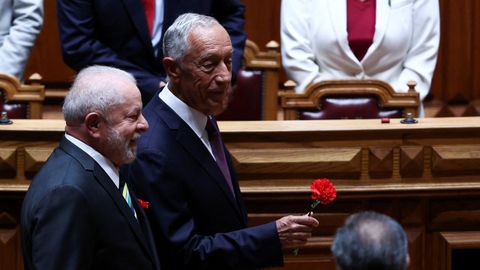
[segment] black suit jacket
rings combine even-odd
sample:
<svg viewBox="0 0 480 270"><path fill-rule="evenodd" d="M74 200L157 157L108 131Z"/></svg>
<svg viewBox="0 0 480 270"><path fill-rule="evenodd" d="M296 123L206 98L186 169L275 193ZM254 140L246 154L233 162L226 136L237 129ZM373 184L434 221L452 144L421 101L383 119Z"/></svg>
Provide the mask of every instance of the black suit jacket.
<svg viewBox="0 0 480 270"><path fill-rule="evenodd" d="M65 62L72 68L78 71L85 67L96 64L112 66L125 70L135 76L145 105L159 88L159 84L161 80L165 81L166 75L163 68L162 60L163 56L160 43L157 56L155 56L141 0L103 0L99 1L87 0L57 0L58 21L63 57ZM163 34L180 14L190 12L208 15L216 18L225 28L229 34L234 48L233 65L233 74L236 74L241 65L245 43L246 35L243 31L244 21L244 7L240 0L164 0L164 13Z"/></svg>
<svg viewBox="0 0 480 270"><path fill-rule="evenodd" d="M118 189L101 167L87 154L64 137L58 148L54 151L31 184L23 202L21 218L23 252L25 265L25 269L50 269L54 270L83 269L160 269L148 221L133 194L132 200L134 204L138 219L136 220L131 210Z"/></svg>
<svg viewBox="0 0 480 270"><path fill-rule="evenodd" d="M274 222L254 227L247 228L247 214L236 177L227 151L226 153L232 177L235 195L231 192L221 171L208 150L189 126L157 96L144 108L144 116L148 120L150 128L139 140L136 160L121 172L128 174L133 188L143 197L150 201L150 208L146 211L151 223L163 269L179 270L184 269L253 269L266 266L282 265L283 261L281 246Z"/></svg>

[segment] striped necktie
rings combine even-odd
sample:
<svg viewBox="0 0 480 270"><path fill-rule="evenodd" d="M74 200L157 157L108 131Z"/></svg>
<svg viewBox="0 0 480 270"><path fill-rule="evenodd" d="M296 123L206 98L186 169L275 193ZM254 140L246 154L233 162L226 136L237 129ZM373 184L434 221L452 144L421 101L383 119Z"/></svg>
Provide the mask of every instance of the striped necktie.
<svg viewBox="0 0 480 270"><path fill-rule="evenodd" d="M137 217L136 212L134 208L130 194L128 188L127 183L124 183L123 187L124 188L120 187L121 189L122 195L125 200L132 211L136 219Z"/></svg>

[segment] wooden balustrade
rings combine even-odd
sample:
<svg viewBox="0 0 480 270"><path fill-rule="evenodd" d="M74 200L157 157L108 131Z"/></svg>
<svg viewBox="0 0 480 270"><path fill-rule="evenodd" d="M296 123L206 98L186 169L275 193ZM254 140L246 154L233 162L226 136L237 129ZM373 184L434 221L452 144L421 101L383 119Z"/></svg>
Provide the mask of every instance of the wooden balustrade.
<svg viewBox="0 0 480 270"><path fill-rule="evenodd" d="M332 180L338 191L337 198L332 204L319 206L314 215L320 222L307 246L300 249L299 256L293 256L290 250L285 250L285 269L335 269L330 247L335 231L351 213L363 210L374 210L390 215L403 225L408 234L411 263L410 269L451 269L457 260L464 260L462 251L480 251L480 165L480 117L457 117L453 118L420 118L418 124L401 124L399 119L391 119L390 124L382 124L380 120L267 121L219 122L223 137L232 155L240 181L241 189L248 208L250 226L273 220L287 214L302 214L309 210L310 198L309 185L313 179L326 177ZM22 269L19 230L19 214L22 198L32 178L47 158L63 134L64 121L60 120L16 120L12 125L0 126L0 259L0 269Z"/></svg>

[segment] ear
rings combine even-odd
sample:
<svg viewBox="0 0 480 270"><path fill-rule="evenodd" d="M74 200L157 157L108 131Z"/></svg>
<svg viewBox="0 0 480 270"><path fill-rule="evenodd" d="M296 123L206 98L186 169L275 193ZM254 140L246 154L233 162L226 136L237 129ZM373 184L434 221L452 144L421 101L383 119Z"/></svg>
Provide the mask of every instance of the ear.
<svg viewBox="0 0 480 270"><path fill-rule="evenodd" d="M84 121L88 132L92 137L98 138L101 134L100 134L104 121L104 120L99 113L95 112L90 112L92 113L87 114Z"/></svg>
<svg viewBox="0 0 480 270"><path fill-rule="evenodd" d="M171 57L164 57L163 60L163 64L166 72L170 80L176 81L180 77L180 73L181 71L176 61Z"/></svg>

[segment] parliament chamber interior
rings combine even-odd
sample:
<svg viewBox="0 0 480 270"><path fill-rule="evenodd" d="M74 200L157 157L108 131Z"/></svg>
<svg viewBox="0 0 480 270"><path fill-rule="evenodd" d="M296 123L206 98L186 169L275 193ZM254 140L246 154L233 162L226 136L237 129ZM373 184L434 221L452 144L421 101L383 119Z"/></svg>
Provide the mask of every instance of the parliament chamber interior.
<svg viewBox="0 0 480 270"><path fill-rule="evenodd" d="M372 210L389 215L403 225L408 237L410 270L456 270L473 269L480 252L480 18L480 0L440 0L441 36L437 62L429 94L424 101L425 117L418 117L416 109L420 101L413 82L409 92L398 94L387 84L373 80L366 86L361 82L353 80L341 85L335 80L311 86L306 94L295 94L282 66L280 42L280 0L243 0L245 7L245 30L248 36L242 69L236 82L238 91L229 109L219 117L219 126L225 143L231 154L238 176L242 193L248 210L249 226L262 224L289 214L305 214L311 202L309 186L313 179L329 178L337 190L337 198L332 204L318 206L313 215L320 223L306 245L295 255L289 250L284 250L285 266L271 269L335 270L335 262L330 250L335 232L350 214L364 210ZM19 107L7 108L27 117L10 116L12 124L0 126L0 269L23 269L20 228L20 212L22 201L32 179L45 162L64 134L64 124L60 106L76 73L62 61L54 0L46 0L43 29L32 52L25 74L25 81L21 83L7 76L0 78L1 98L20 103ZM329 119L326 109L318 121L318 107L335 107L335 102L322 97L349 90L349 99L358 94L366 96L376 109L378 102L385 111L375 111L372 119ZM419 122L412 124L401 123L408 113Z"/></svg>

